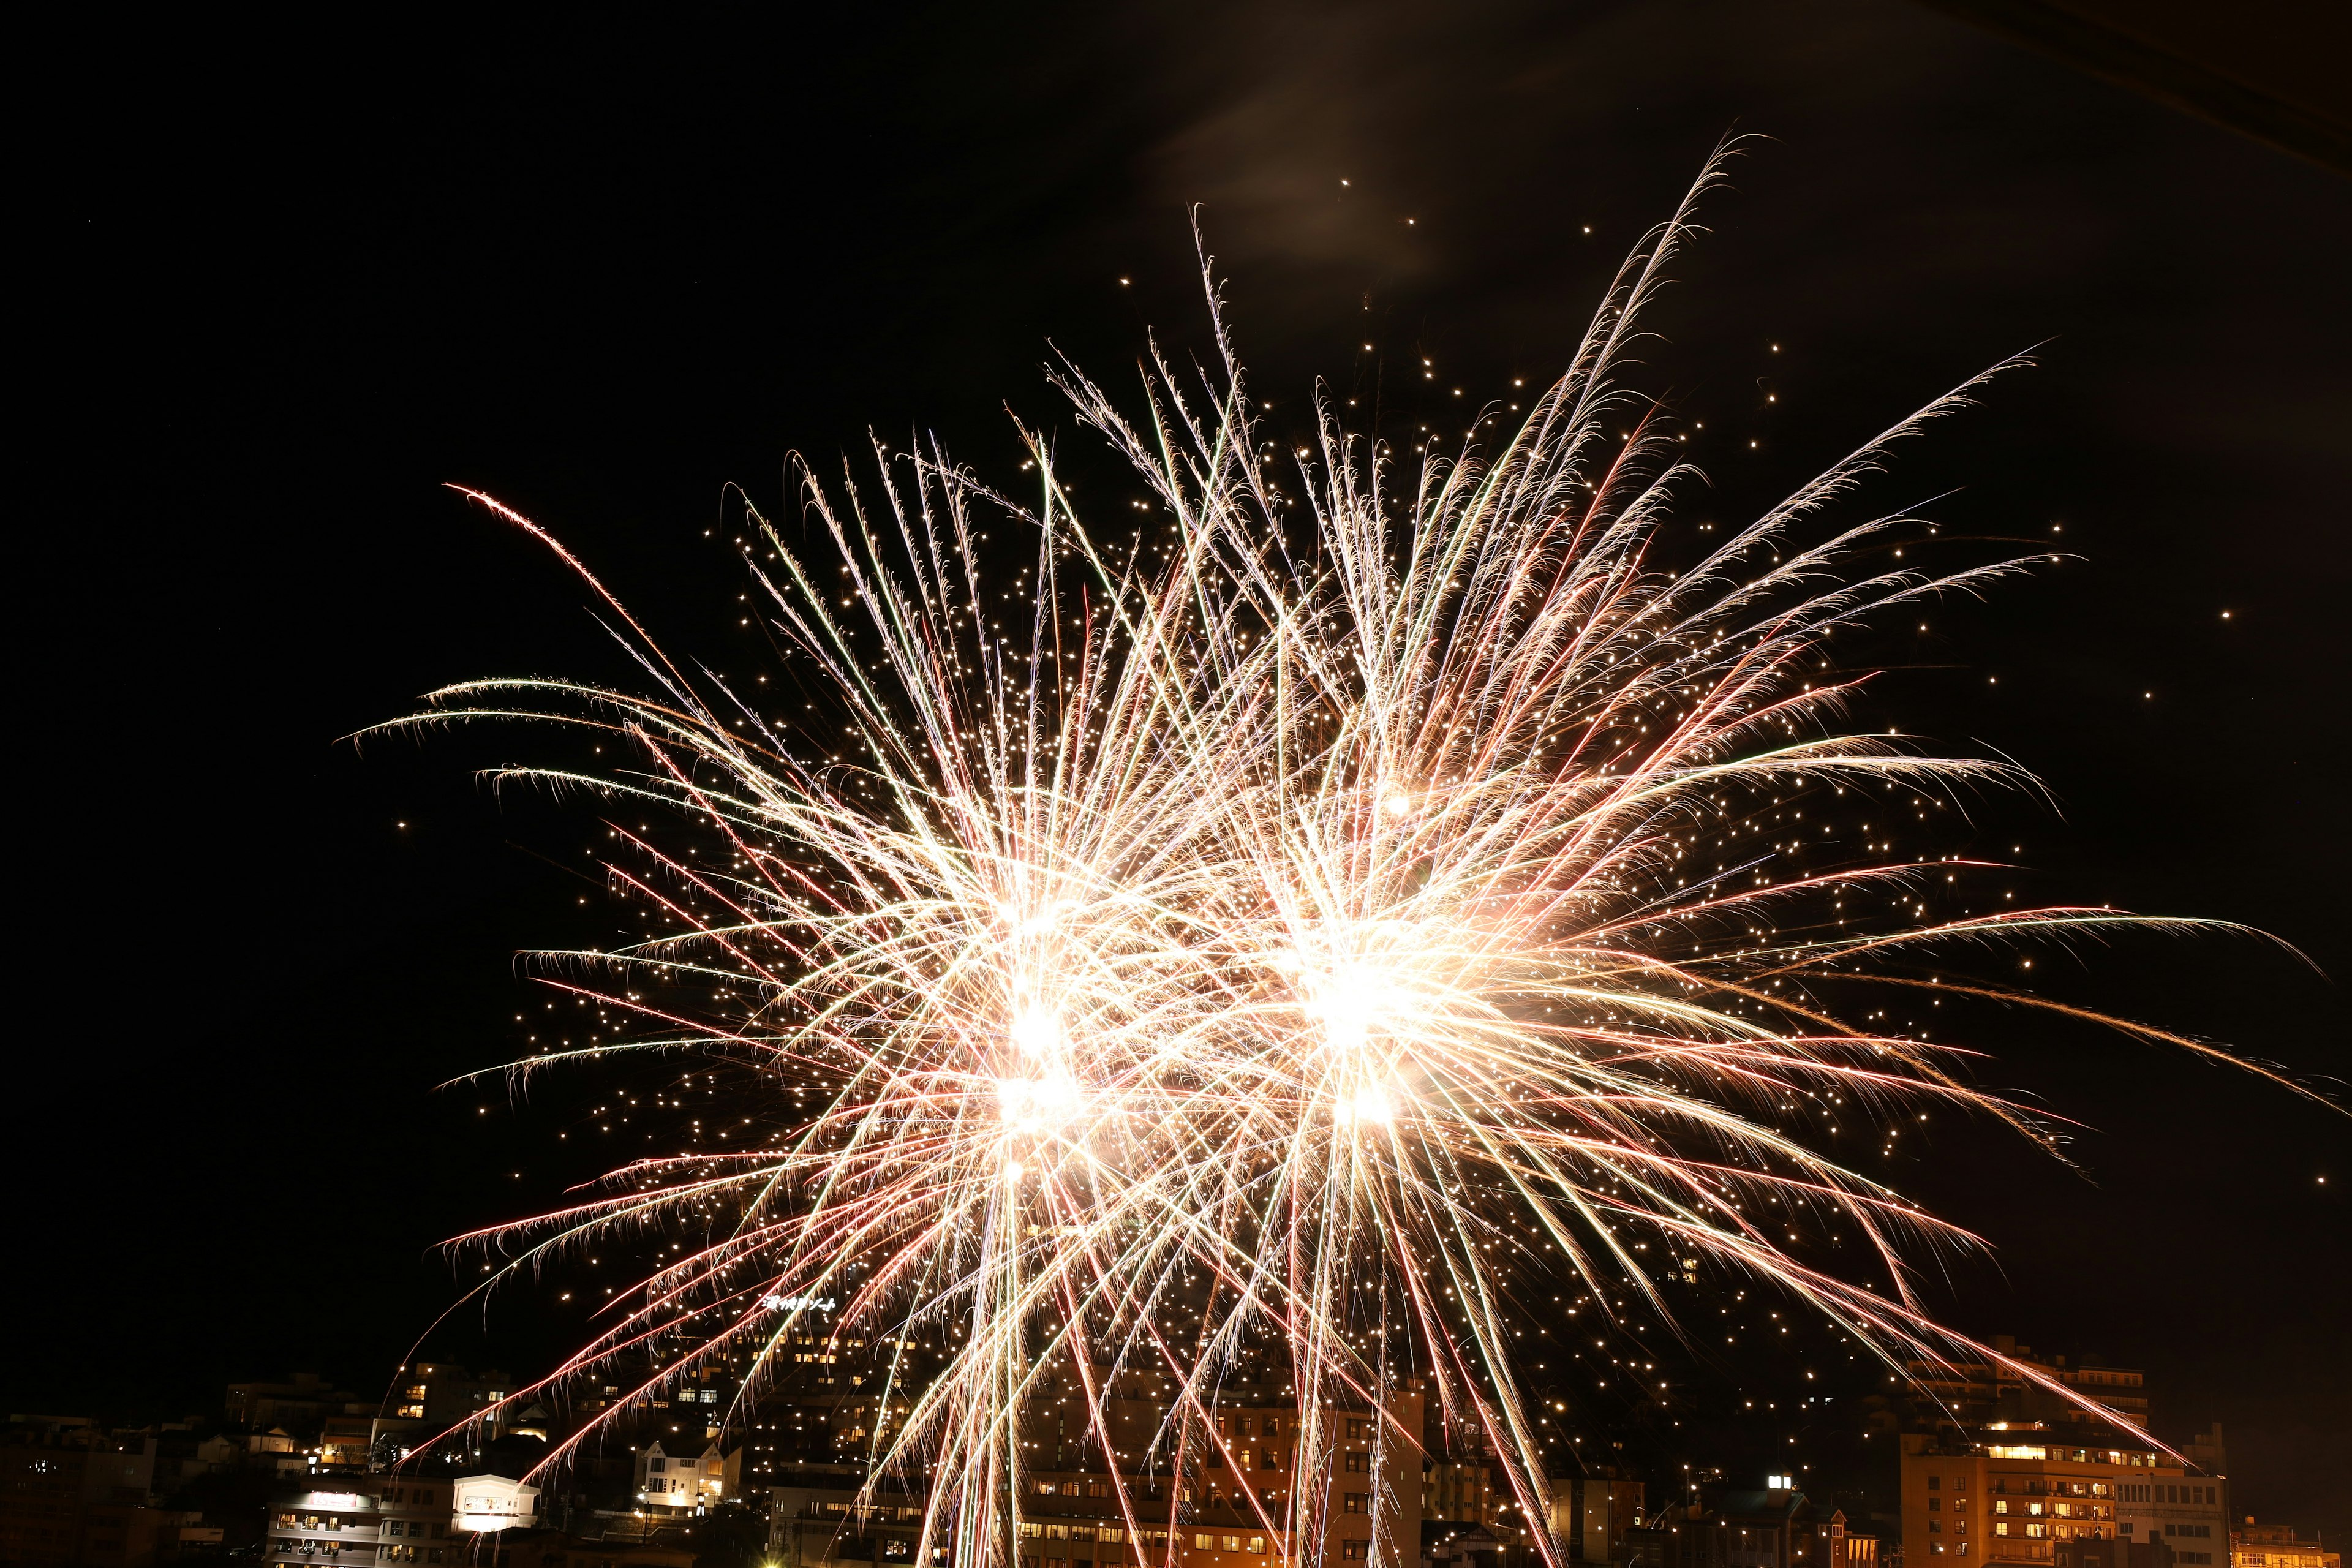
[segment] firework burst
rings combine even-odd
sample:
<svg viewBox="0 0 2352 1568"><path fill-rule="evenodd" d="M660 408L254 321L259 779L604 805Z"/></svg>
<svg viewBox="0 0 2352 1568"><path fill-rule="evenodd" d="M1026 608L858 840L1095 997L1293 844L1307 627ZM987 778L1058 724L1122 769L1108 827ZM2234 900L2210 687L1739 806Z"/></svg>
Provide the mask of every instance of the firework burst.
<svg viewBox="0 0 2352 1568"><path fill-rule="evenodd" d="M934 449L877 452L874 479L804 486L811 547L761 521L748 550L800 713L677 666L599 584L648 679L642 693L526 679L453 686L409 726L464 720L583 725L628 764L506 773L629 805L612 876L651 922L636 946L565 954L551 975L640 1026L594 1052L697 1050L748 1067L740 1143L631 1164L589 1202L478 1236L523 1270L615 1232L683 1222L699 1237L611 1309L604 1330L541 1389L638 1367L611 1417L719 1357L751 1365L751 1399L813 1330L883 1344L866 1457L922 1484L921 1561L1009 1562L1019 1532L1030 1405L1051 1381L1133 1530L1185 1508L1136 1479L1198 1466L1223 1379L1254 1356L1278 1363L1301 1422L1295 1490L1242 1504L1316 1554L1329 1410L1385 1410L1408 1381L1502 1457L1521 1506L1545 1511L1543 1439L1514 1348L1531 1280L1567 1277L1660 1298L1658 1268L1726 1269L1785 1291L1890 1362L1990 1352L1944 1332L1912 1299L1906 1258L1962 1234L1816 1147L1812 1111L1867 1121L1926 1096L2033 1124L1960 1081L1919 1037L1841 1020L1844 985L1932 983L1898 961L1937 945L2148 921L2068 907L1886 924L1884 894L1965 870L1958 860L1820 842L1844 791L1928 809L2006 771L1839 729L1850 685L1824 654L1841 628L2021 569L2000 560L1939 577L1892 564L1877 547L1908 519L1827 520L1892 444L1968 399L1974 380L1885 432L1679 571L1653 561L1684 466L1661 414L1618 386L1620 355L1715 168L1620 274L1570 367L1515 430L1486 418L1452 458L1428 453L1401 490L1387 451L1322 412L1307 446L1265 444L1210 290L1221 361L1181 374L1155 352L1135 415L1069 365L1053 379L1149 492L1148 525L1109 531L1080 521L1045 440L1027 431L1031 500L988 488ZM1841 1276L1800 1255L1792 1226L1848 1237L1873 1267ZM1161 1415L1139 1436L1118 1411L1141 1387ZM693 826L676 839L635 829L646 806ZM1034 556L1009 567L990 532L1034 540Z"/></svg>

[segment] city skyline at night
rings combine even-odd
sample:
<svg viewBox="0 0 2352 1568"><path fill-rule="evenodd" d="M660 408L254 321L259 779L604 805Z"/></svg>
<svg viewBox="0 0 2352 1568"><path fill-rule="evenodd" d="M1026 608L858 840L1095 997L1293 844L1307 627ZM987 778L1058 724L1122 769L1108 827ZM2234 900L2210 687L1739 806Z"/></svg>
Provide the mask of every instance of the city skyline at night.
<svg viewBox="0 0 2352 1568"><path fill-rule="evenodd" d="M2191 82L2069 35L1849 0L1765 13L1705 4L1424 16L1404 7L849 19L798 32L718 21L389 35L362 64L270 72L281 44L231 51L208 100L147 39L113 52L128 97L46 176L68 449L36 540L40 657L61 679L67 820L37 846L49 1045L32 1056L11 1141L74 1192L24 1215L11 1405L33 1461L153 1450L132 1532L166 1531L163 1476L374 1475L343 1523L392 1518L386 1457L463 1415L485 1419L442 1481L504 1475L509 1548L688 1476L715 1530L787 1484L814 1522L878 1505L829 1466L909 1477L913 1553L1007 1554L1031 1518L1224 1568L1350 1551L1463 1568L1495 1552L1679 1568L1701 1523L1845 1568L2014 1549L2056 1568L2203 1568L2333 1548L2345 1507L2343 945L2343 310L2328 280L2352 226L2322 106L2270 119L2220 78L2305 91L2264 11ZM1044 1503L1029 1472L1093 1487L1117 1400L1158 1412L1105 1500ZM1350 1418L1401 1510L1346 1531ZM1050 1376L1092 1436L1021 1435ZM1668 246L1652 232L1719 143L1733 151ZM1281 1487L1206 1489L1246 1453L1288 1455ZM1237 1379L1288 1447L1217 1429Z"/></svg>

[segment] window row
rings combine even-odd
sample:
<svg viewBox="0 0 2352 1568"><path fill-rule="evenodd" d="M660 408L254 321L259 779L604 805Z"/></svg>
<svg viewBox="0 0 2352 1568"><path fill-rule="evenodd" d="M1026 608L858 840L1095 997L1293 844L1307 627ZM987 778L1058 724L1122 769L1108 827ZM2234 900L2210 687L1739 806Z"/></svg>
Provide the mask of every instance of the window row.
<svg viewBox="0 0 2352 1568"><path fill-rule="evenodd" d="M1055 1541L1067 1540L1081 1542L1101 1541L1106 1543L1122 1543L1129 1534L1123 1526L1094 1523L1028 1520L1021 1522L1018 1532L1024 1538ZM1140 1536L1150 1536L1150 1531L1139 1531Z"/></svg>

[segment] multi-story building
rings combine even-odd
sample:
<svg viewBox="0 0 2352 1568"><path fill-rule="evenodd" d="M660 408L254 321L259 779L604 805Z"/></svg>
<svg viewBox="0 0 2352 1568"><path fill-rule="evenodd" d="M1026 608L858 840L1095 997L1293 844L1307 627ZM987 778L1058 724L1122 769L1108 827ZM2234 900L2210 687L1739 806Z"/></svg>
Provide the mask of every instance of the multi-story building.
<svg viewBox="0 0 2352 1568"><path fill-rule="evenodd" d="M1129 1488L1140 1489L1139 1517L1151 1521L1129 1542L1113 1495L1111 1466L1088 1467L1079 1444L1059 1445L1072 1468L1034 1476L1035 1546L1023 1552L1023 1568L1053 1568L1083 1561L1076 1532L1086 1529L1098 1543L1093 1561L1162 1560L1172 1544L1176 1561L1192 1568L1279 1568L1300 1559L1299 1541L1313 1531L1322 1562L1409 1568L1420 1553L1423 1401L1417 1391L1398 1393L1386 1410L1327 1408L1317 1412L1311 1447L1302 1409L1289 1399L1256 1393L1244 1385L1213 1413L1214 1431L1199 1434L1198 1461L1180 1476L1122 1476ZM1113 1399L1107 1408L1114 1447L1129 1455L1141 1454L1164 1420L1165 1406L1151 1399ZM1068 1552L1054 1550L1065 1521L1073 1533ZM1320 1449L1322 1462L1302 1472L1299 1455Z"/></svg>
<svg viewBox="0 0 2352 1568"><path fill-rule="evenodd" d="M439 1432L482 1415L516 1390L517 1382L510 1374L493 1369L477 1377L462 1365L440 1362L421 1362L404 1364L398 1372L392 1397L379 1412L373 1405L365 1408L392 1420L417 1422L431 1432ZM505 1422L493 1415L488 1436L502 1435Z"/></svg>
<svg viewBox="0 0 2352 1568"><path fill-rule="evenodd" d="M263 1561L281 1568L302 1564L390 1562L428 1563L456 1563L450 1487L446 1481L406 1481L390 1476L357 1475L317 1479L280 1495L272 1507Z"/></svg>
<svg viewBox="0 0 2352 1568"><path fill-rule="evenodd" d="M2157 1549L2148 1565L2129 1553L2089 1552L2131 1568L2226 1568L2228 1496L2222 1434L2217 1426L2189 1444L2185 1457L2163 1452L2144 1436L2152 1406L2145 1376L2139 1370L2035 1353L2006 1336L1994 1336L1993 1349L2025 1370L1987 1363L1939 1369L1916 1362L1911 1370L1934 1398L1914 1407L1913 1429L1902 1436L1904 1541L1920 1568L1930 1559L2053 1563L2066 1542L2116 1542ZM2026 1376L2028 1371L2059 1386L2053 1390Z"/></svg>
<svg viewBox="0 0 2352 1568"><path fill-rule="evenodd" d="M2212 1524L2223 1517L2220 1479L2194 1475L2177 1458L2127 1440L2115 1428L2003 1425L1975 1433L1906 1436L1902 1463L1903 1536L1916 1568L1939 1558L1977 1563L2054 1562L2054 1544L2070 1540L2147 1539L2160 1533L2177 1552L2202 1550Z"/></svg>
<svg viewBox="0 0 2352 1568"><path fill-rule="evenodd" d="M111 1434L85 1417L12 1416L0 1445L0 1562L13 1565L88 1564L101 1568L143 1568L205 1534L199 1515L157 1508L154 1489L163 1441L154 1428Z"/></svg>
<svg viewBox="0 0 2352 1568"><path fill-rule="evenodd" d="M262 1560L273 1568L342 1563L454 1564L475 1560L480 1537L538 1523L540 1489L504 1477L475 1475L448 1479L394 1473L318 1477L282 1495L273 1505Z"/></svg>
<svg viewBox="0 0 2352 1568"><path fill-rule="evenodd" d="M1322 1562L1377 1568L1413 1568L1421 1551L1422 1397L1416 1391L1398 1394L1385 1410L1327 1408L1314 1412L1314 1433L1303 1432L1307 1415L1293 1399L1237 1384L1191 1440L1181 1467L1155 1468L1147 1458L1165 1426L1166 1405L1141 1394L1102 1400L1106 1433L1073 1432L1042 1406L1029 1418L1035 1465L1024 1475L1017 1568L1096 1568L1096 1564L1176 1563L1184 1568L1287 1568L1300 1560L1299 1542L1311 1533ZM771 1551L786 1568L814 1568L835 1563L914 1563L926 1501L919 1487L860 1492L860 1472L845 1465L823 1474L805 1471L774 1491ZM1321 1453L1322 1461L1300 1471L1300 1452Z"/></svg>
<svg viewBox="0 0 2352 1568"><path fill-rule="evenodd" d="M787 1332L756 1353L733 1353L677 1370L652 1396L651 1415L682 1440L720 1441L730 1410L737 1406L747 1378L756 1380L760 1395L758 1415L744 1421L741 1477L746 1487L792 1486L803 1466L857 1462L877 1439L892 1432L908 1406L907 1390L919 1389L944 1363L944 1350L912 1338L868 1336L835 1320L837 1303L824 1300L792 1299L798 1316ZM1048 1447L1040 1462L1058 1466L1055 1445L1067 1446L1080 1435L1065 1430L1040 1433Z"/></svg>
<svg viewBox="0 0 2352 1568"><path fill-rule="evenodd" d="M2230 1538L2227 1483L2223 1477L2200 1474L2196 1469L2168 1463L2154 1475L2120 1481L2116 1534L2124 1539L2146 1542L2161 1540L2169 1547L2179 1568L2230 1568Z"/></svg>
<svg viewBox="0 0 2352 1568"><path fill-rule="evenodd" d="M1644 1501L1644 1483L1622 1478L1612 1469L1603 1468L1591 1476L1552 1479L1549 1525L1560 1560L1572 1563L1619 1563L1625 1561L1624 1531L1641 1521Z"/></svg>
<svg viewBox="0 0 2352 1568"><path fill-rule="evenodd" d="M349 1391L334 1389L314 1373L296 1373L285 1383L251 1382L228 1384L225 1405L229 1420L264 1432L275 1429L298 1436L318 1433L329 1414L344 1414L358 1397ZM373 1412L373 1405L362 1405L361 1408Z"/></svg>
<svg viewBox="0 0 2352 1568"><path fill-rule="evenodd" d="M2000 1423L2079 1422L2084 1416L2080 1406L2009 1366L1991 1362L1965 1362L1948 1364L1915 1361L1906 1370L1916 1396L1937 1411L1938 1420L1969 1429ZM2071 1365L2064 1354L2042 1356L2008 1335L1994 1335L1990 1344L1999 1354L2028 1367L2084 1400L2115 1413L2145 1431L2152 1410L2143 1371L2080 1362Z"/></svg>
<svg viewBox="0 0 2352 1568"><path fill-rule="evenodd" d="M1482 1459L1437 1460L1425 1465L1423 1479L1422 1514L1423 1521L1492 1526L1496 1521L1498 1505L1509 1497L1507 1484L1501 1499L1496 1496L1497 1479L1492 1466Z"/></svg>
<svg viewBox="0 0 2352 1568"><path fill-rule="evenodd" d="M803 1568L832 1560L835 1540L844 1533L859 1507L863 1468L845 1463L791 1461L783 1469L788 1483L769 1489L771 1545L769 1556L778 1568Z"/></svg>
<svg viewBox="0 0 2352 1568"><path fill-rule="evenodd" d="M273 1505L268 1536L264 1543L265 1562L286 1568L298 1564L365 1561L373 1563L380 1537L380 1521L367 1478L337 1479L284 1494ZM442 1521L442 1537L446 1540L446 1521ZM439 1561L443 1547L429 1561Z"/></svg>
<svg viewBox="0 0 2352 1568"><path fill-rule="evenodd" d="M2126 1541L2120 1538L2078 1537L2053 1544L2053 1568L2176 1568L2169 1548L2160 1541L2151 1542Z"/></svg>
<svg viewBox="0 0 2352 1568"><path fill-rule="evenodd" d="M381 1563L429 1564L441 1562L455 1531L455 1486L449 1480L388 1474L371 1478L364 1492L373 1500L378 1538L377 1560Z"/></svg>
<svg viewBox="0 0 2352 1568"><path fill-rule="evenodd" d="M2260 1525L2252 1515L2247 1515L2230 1534L2230 1568L2342 1568L2340 1553L2325 1550L2320 1540L2301 1541L2291 1525Z"/></svg>
<svg viewBox="0 0 2352 1568"><path fill-rule="evenodd" d="M89 1423L55 1419L35 1422L13 1418L5 1444L0 1444L0 1562L32 1564L68 1563L79 1554L86 1475L97 1434Z"/></svg>

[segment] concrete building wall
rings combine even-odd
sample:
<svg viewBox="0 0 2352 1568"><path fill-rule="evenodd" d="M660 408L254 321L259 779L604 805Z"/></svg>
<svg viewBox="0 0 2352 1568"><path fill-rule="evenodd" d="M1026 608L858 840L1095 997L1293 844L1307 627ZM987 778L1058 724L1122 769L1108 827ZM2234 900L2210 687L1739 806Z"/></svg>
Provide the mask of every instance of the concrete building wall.
<svg viewBox="0 0 2352 1568"><path fill-rule="evenodd" d="M2126 1478L2119 1482L2118 1534L2142 1543L2161 1539L2171 1548L2179 1568L2229 1568L2230 1534L2226 1481L2219 1477L2200 1477L2172 1468L2136 1479Z"/></svg>

